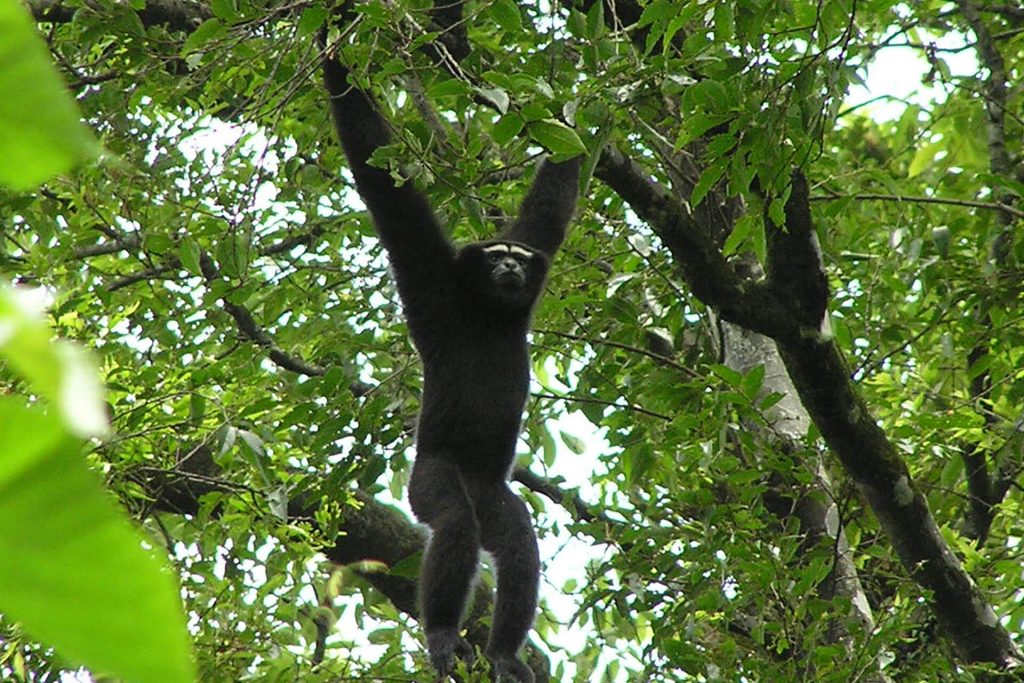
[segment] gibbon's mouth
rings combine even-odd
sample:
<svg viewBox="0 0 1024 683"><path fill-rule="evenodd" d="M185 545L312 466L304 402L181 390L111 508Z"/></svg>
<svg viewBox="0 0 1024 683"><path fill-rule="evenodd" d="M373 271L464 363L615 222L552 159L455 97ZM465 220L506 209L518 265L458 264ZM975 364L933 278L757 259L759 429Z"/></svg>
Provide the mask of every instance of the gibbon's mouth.
<svg viewBox="0 0 1024 683"><path fill-rule="evenodd" d="M512 270L508 270L497 274L495 278L496 283L503 289L507 290L512 289L520 290L524 282L524 280L521 275Z"/></svg>

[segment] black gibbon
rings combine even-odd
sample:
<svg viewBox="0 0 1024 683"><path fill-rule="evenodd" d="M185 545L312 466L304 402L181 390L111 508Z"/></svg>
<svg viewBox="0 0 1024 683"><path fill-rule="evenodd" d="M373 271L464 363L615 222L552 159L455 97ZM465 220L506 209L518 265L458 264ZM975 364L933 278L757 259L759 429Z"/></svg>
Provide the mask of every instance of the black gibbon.
<svg viewBox="0 0 1024 683"><path fill-rule="evenodd" d="M542 290L550 259L562 242L576 206L581 157L561 163L543 162L523 202L517 220L493 240L472 243L456 249L446 236L427 200L409 181L398 187L387 171L367 164L374 150L389 142L388 126L367 94L347 82L349 71L328 53L323 63L334 121L358 191L372 215L380 240L387 251L412 339L424 365L424 385L416 439L417 451L409 486L409 500L417 518L432 529L419 579L419 602L432 666L443 676L451 672L456 656L471 658L472 652L459 633L482 547L493 555L497 570L497 594L492 626L486 652L498 677L507 676L521 683L533 683L533 672L517 657L535 617L540 567L538 548L528 508L507 486L531 376L527 337L532 310Z"/></svg>

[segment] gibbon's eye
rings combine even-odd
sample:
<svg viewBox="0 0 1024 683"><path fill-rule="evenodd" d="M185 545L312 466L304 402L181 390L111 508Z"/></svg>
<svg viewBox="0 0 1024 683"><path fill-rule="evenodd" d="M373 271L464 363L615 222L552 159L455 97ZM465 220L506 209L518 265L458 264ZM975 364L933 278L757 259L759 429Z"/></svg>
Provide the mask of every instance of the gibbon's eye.
<svg viewBox="0 0 1024 683"><path fill-rule="evenodd" d="M491 264L497 264L503 259L506 254L496 252L488 253L488 259Z"/></svg>

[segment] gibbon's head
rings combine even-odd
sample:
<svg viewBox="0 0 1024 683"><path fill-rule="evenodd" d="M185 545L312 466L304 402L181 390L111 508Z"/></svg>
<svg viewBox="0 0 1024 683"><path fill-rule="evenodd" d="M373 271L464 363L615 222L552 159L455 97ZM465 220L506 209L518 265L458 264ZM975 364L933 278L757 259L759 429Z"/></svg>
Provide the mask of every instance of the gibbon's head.
<svg viewBox="0 0 1024 683"><path fill-rule="evenodd" d="M463 247L458 255L459 280L471 293L486 302L503 308L529 310L541 292L548 267L548 259L545 254L526 245L515 242L495 240L472 243Z"/></svg>

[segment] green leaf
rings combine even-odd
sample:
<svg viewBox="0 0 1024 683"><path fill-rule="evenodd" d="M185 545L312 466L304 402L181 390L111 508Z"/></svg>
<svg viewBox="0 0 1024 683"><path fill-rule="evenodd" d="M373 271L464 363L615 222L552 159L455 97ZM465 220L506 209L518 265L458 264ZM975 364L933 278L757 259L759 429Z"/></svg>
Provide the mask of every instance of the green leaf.
<svg viewBox="0 0 1024 683"><path fill-rule="evenodd" d="M450 97L457 97L466 95L472 92L472 89L464 82L454 78L447 78L431 84L426 91L429 97L435 99Z"/></svg>
<svg viewBox="0 0 1024 683"><path fill-rule="evenodd" d="M248 267L248 244L240 237L236 235L229 235L219 242L216 249L217 262L221 269L223 275L230 278L240 277Z"/></svg>
<svg viewBox="0 0 1024 683"><path fill-rule="evenodd" d="M571 34L575 37L580 38L586 38L586 16L577 10L570 10L566 25Z"/></svg>
<svg viewBox="0 0 1024 683"><path fill-rule="evenodd" d="M27 631L75 661L138 683L170 683L193 681L188 634L175 580L145 547L144 538L128 523L80 456L78 445L68 436L56 419L26 405L21 398L0 398L0 562L0 611L23 624Z"/></svg>
<svg viewBox="0 0 1024 683"><path fill-rule="evenodd" d="M719 2L714 4L714 30L716 41L725 42L732 40L735 32L735 18L733 12L733 4L728 2Z"/></svg>
<svg viewBox="0 0 1024 683"><path fill-rule="evenodd" d="M708 193L715 185L720 180L726 169L726 163L716 163L704 170L694 188L691 195L690 202L693 207L698 207Z"/></svg>
<svg viewBox="0 0 1024 683"><path fill-rule="evenodd" d="M35 392L49 399L57 408L66 425L74 432L84 436L103 435L108 429L105 403L93 360L85 350L75 345L61 341L51 342L51 334L42 317L42 301L35 291L0 288L0 354L14 370L28 381Z"/></svg>
<svg viewBox="0 0 1024 683"><path fill-rule="evenodd" d="M181 50L181 56L184 57L194 52L199 50L208 43L227 36L227 30L223 23L217 18L211 18L202 23L186 40Z"/></svg>
<svg viewBox="0 0 1024 683"><path fill-rule="evenodd" d="M655 0L645 6L640 18L636 24L637 29L657 22L661 23L670 19L677 13L678 9L676 5L672 2L664 0Z"/></svg>
<svg viewBox="0 0 1024 683"><path fill-rule="evenodd" d="M557 453L557 449L554 438L549 429L545 429L540 430L541 438L541 449L542 461L546 467L552 466L555 461Z"/></svg>
<svg viewBox="0 0 1024 683"><path fill-rule="evenodd" d="M313 5L303 10L298 22L298 31L300 35L311 35L323 26L327 17L327 10L321 5Z"/></svg>
<svg viewBox="0 0 1024 683"><path fill-rule="evenodd" d="M783 199L777 197L771 200L769 207L769 216L773 224L777 226L785 226L785 203Z"/></svg>
<svg viewBox="0 0 1024 683"><path fill-rule="evenodd" d="M992 356L988 352L974 359L968 369L968 376L970 379L974 379L986 372L991 368L993 360Z"/></svg>
<svg viewBox="0 0 1024 683"><path fill-rule="evenodd" d="M723 105L729 98L725 86L721 83L712 79L707 79L698 82L689 88L686 93L686 101L696 108L703 109L709 115L723 110Z"/></svg>
<svg viewBox="0 0 1024 683"><path fill-rule="evenodd" d="M930 167L938 154L947 150L946 144L942 143L934 143L920 146L915 153L908 167L908 177L912 178L917 176Z"/></svg>
<svg viewBox="0 0 1024 683"><path fill-rule="evenodd" d="M492 136L495 142L500 145L505 145L521 132L524 127L524 123L521 117L517 113L513 113L502 117L495 125L492 132Z"/></svg>
<svg viewBox="0 0 1024 683"><path fill-rule="evenodd" d="M595 2L587 13L586 20L586 36L592 40L598 40L604 33L605 27L603 10L604 6L604 2Z"/></svg>
<svg viewBox="0 0 1024 683"><path fill-rule="evenodd" d="M751 369L745 376L740 387L743 394L749 399L755 399L761 388L765 374L765 367L762 363Z"/></svg>
<svg viewBox="0 0 1024 683"><path fill-rule="evenodd" d="M554 119L549 118L531 122L528 127L532 138L556 155L556 161L574 157L587 152L586 147L575 131L568 126Z"/></svg>
<svg viewBox="0 0 1024 683"><path fill-rule="evenodd" d="M210 7L215 16L224 20L229 23L237 21L240 17L234 1L232 0L211 0ZM310 8L305 11L312 11L316 8ZM300 25L302 20L300 19Z"/></svg>
<svg viewBox="0 0 1024 683"><path fill-rule="evenodd" d="M201 275L201 268L200 263L201 255L198 243L192 237L187 237L181 240L178 250L178 256L183 267L191 273L195 275Z"/></svg>
<svg viewBox="0 0 1024 683"><path fill-rule="evenodd" d="M739 388L742 384L744 376L736 370L725 365L718 364L711 366L711 371L726 382L729 386Z"/></svg>
<svg viewBox="0 0 1024 683"><path fill-rule="evenodd" d="M539 102L529 102L520 109L520 114L526 122L531 123L551 118L551 114L550 110Z"/></svg>
<svg viewBox="0 0 1024 683"><path fill-rule="evenodd" d="M510 98L505 90L500 88L476 88L477 92L494 105L500 114L504 115L507 113L510 102Z"/></svg>
<svg viewBox="0 0 1024 683"><path fill-rule="evenodd" d="M734 254L750 233L753 222L753 217L748 214L741 217L737 220L733 229L727 237L723 247L723 254L728 256Z"/></svg>
<svg viewBox="0 0 1024 683"><path fill-rule="evenodd" d="M100 149L90 131L81 124L77 107L54 68L45 45L36 34L30 17L18 0L0 0L0 161L0 184L16 189L32 188L53 175L69 171L74 165L97 155Z"/></svg>
<svg viewBox="0 0 1024 683"><path fill-rule="evenodd" d="M517 3L512 0L496 0L490 7L490 14L495 20L500 27L506 31L514 32L522 29L522 22Z"/></svg>
<svg viewBox="0 0 1024 683"><path fill-rule="evenodd" d="M560 430L560 436L563 442L573 454L580 455L586 452L586 443L578 437L563 430Z"/></svg>

